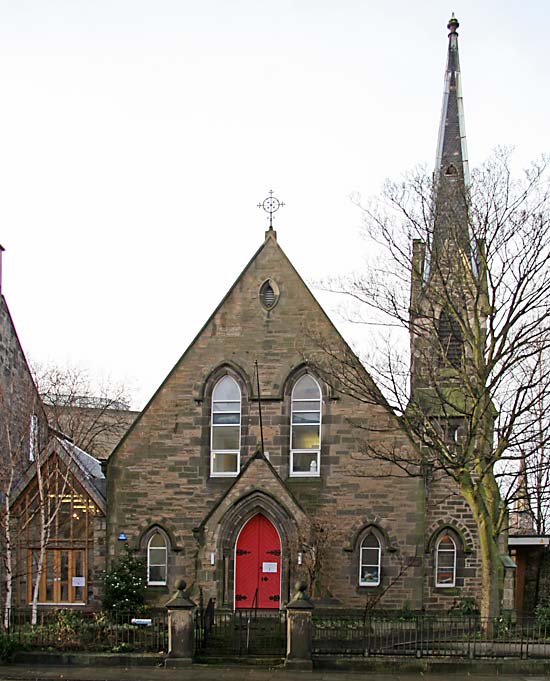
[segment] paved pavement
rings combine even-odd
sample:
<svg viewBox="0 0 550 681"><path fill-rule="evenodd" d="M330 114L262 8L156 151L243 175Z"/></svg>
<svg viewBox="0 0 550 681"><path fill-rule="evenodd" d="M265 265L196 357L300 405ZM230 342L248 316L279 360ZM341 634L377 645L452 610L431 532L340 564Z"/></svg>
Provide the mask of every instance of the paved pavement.
<svg viewBox="0 0 550 681"><path fill-rule="evenodd" d="M371 681L419 681L427 676L426 681L445 681L467 679L471 681L495 681L496 674L471 674L467 672L440 674L404 673L394 674L390 673L344 672L315 671L310 672L244 667L225 667L194 665L188 668L170 669L155 667L107 667L55 666L21 665L16 664L0 666L0 681L231 681L303 681L358 681L362 678ZM549 681L550 676L518 674L504 676L507 681Z"/></svg>

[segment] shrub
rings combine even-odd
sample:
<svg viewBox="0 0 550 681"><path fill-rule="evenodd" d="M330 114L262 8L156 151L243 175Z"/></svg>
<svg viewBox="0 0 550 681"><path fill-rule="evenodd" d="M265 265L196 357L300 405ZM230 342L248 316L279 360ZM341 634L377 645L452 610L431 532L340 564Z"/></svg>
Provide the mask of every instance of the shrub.
<svg viewBox="0 0 550 681"><path fill-rule="evenodd" d="M535 609L535 617L537 622L540 626L550 630L550 599L546 599L546 600L538 604Z"/></svg>
<svg viewBox="0 0 550 681"><path fill-rule="evenodd" d="M0 661L4 663L12 661L14 655L21 647L18 641L14 639L10 636L5 634L0 634Z"/></svg>
<svg viewBox="0 0 550 681"><path fill-rule="evenodd" d="M104 591L103 606L106 611L111 613L132 611L141 612L144 608L146 583L144 562L135 556L135 552L126 545L126 554L104 574Z"/></svg>

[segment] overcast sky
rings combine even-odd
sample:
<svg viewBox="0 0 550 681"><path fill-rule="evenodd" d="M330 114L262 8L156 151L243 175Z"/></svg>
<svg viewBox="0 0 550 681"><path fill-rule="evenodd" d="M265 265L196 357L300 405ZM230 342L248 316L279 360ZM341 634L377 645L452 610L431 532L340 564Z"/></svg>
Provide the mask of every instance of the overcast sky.
<svg viewBox="0 0 550 681"><path fill-rule="evenodd" d="M278 241L306 281L361 266L360 213L348 197L356 191L365 197L377 193L385 177L396 177L418 163L434 164L447 42L446 24L453 10L457 16L470 166L479 164L497 144L515 145L520 164L550 149L550 91L548 77L549 0L423 2L346 0L0 0L0 243L5 247L3 288L26 354L34 360L78 364L97 374L128 382L135 389L135 407L142 407L188 345L262 241L267 222L256 205L272 190L287 204L277 215ZM333 303L326 295L320 297L329 313Z"/></svg>

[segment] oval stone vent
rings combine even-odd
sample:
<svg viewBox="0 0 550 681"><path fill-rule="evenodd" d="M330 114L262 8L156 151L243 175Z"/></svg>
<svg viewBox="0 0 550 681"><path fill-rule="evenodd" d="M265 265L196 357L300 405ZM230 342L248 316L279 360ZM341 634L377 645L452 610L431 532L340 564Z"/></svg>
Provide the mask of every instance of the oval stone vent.
<svg viewBox="0 0 550 681"><path fill-rule="evenodd" d="M268 310L273 308L278 301L279 295L279 290L276 284L272 279L268 279L261 285L259 295L262 306Z"/></svg>

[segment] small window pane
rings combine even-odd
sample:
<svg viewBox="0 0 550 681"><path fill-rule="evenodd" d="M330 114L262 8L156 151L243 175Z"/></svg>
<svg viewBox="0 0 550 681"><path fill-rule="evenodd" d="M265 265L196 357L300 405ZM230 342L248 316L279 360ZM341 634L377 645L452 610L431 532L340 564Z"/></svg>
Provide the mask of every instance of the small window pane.
<svg viewBox="0 0 550 681"><path fill-rule="evenodd" d="M166 565L149 565L149 582L166 582Z"/></svg>
<svg viewBox="0 0 550 681"><path fill-rule="evenodd" d="M320 430L318 425L308 425L304 426L294 426L292 430L292 450L301 449L319 449L320 435Z"/></svg>
<svg viewBox="0 0 550 681"><path fill-rule="evenodd" d="M295 412L293 415L293 424L319 424L320 420L320 412Z"/></svg>
<svg viewBox="0 0 550 681"><path fill-rule="evenodd" d="M297 382L293 392L293 399L313 399L320 400L320 391L319 387L314 379L308 375L305 375Z"/></svg>
<svg viewBox="0 0 550 681"><path fill-rule="evenodd" d="M150 548L150 563L153 565L157 565L165 563L166 553L166 548Z"/></svg>
<svg viewBox="0 0 550 681"><path fill-rule="evenodd" d="M225 376L216 384L213 395L213 400L217 401L232 400L240 401L241 397L239 386L234 379L228 376Z"/></svg>
<svg viewBox="0 0 550 681"><path fill-rule="evenodd" d="M362 543L362 547L370 548L374 548L378 549L380 545L379 542L376 537L372 534L370 534L364 539Z"/></svg>
<svg viewBox="0 0 550 681"><path fill-rule="evenodd" d="M365 584L371 583L375 584L379 584L379 569L377 565L376 566L362 565L361 568L361 582Z"/></svg>
<svg viewBox="0 0 550 681"><path fill-rule="evenodd" d="M212 454L213 469L213 473L237 473L238 457L237 453L221 453L217 452Z"/></svg>
<svg viewBox="0 0 550 681"><path fill-rule="evenodd" d="M297 473L317 474L318 472L317 452L293 452L293 468L292 472Z"/></svg>
<svg viewBox="0 0 550 681"><path fill-rule="evenodd" d="M213 416L213 425L228 424L240 424L240 413L215 413Z"/></svg>
<svg viewBox="0 0 550 681"><path fill-rule="evenodd" d="M302 400L304 401L294 399L293 404L293 412L306 412L310 411L315 412L320 412L320 400L313 401L311 400Z"/></svg>
<svg viewBox="0 0 550 681"><path fill-rule="evenodd" d="M239 440L240 428L237 426L227 426L225 427L219 426L213 428L212 437L212 450L239 450Z"/></svg>
<svg viewBox="0 0 550 681"><path fill-rule="evenodd" d="M236 401L215 401L213 404L213 412L231 412L240 413L240 400Z"/></svg>
<svg viewBox="0 0 550 681"><path fill-rule="evenodd" d="M376 548L364 548L362 551L362 563L369 565L377 565L378 563L379 550Z"/></svg>
<svg viewBox="0 0 550 681"><path fill-rule="evenodd" d="M438 563L440 568L454 568L454 552L439 552L439 559Z"/></svg>
<svg viewBox="0 0 550 681"><path fill-rule="evenodd" d="M164 539L160 533L156 532L151 539L149 543L149 546L158 548L162 547L164 549L166 548L166 544L164 540Z"/></svg>

